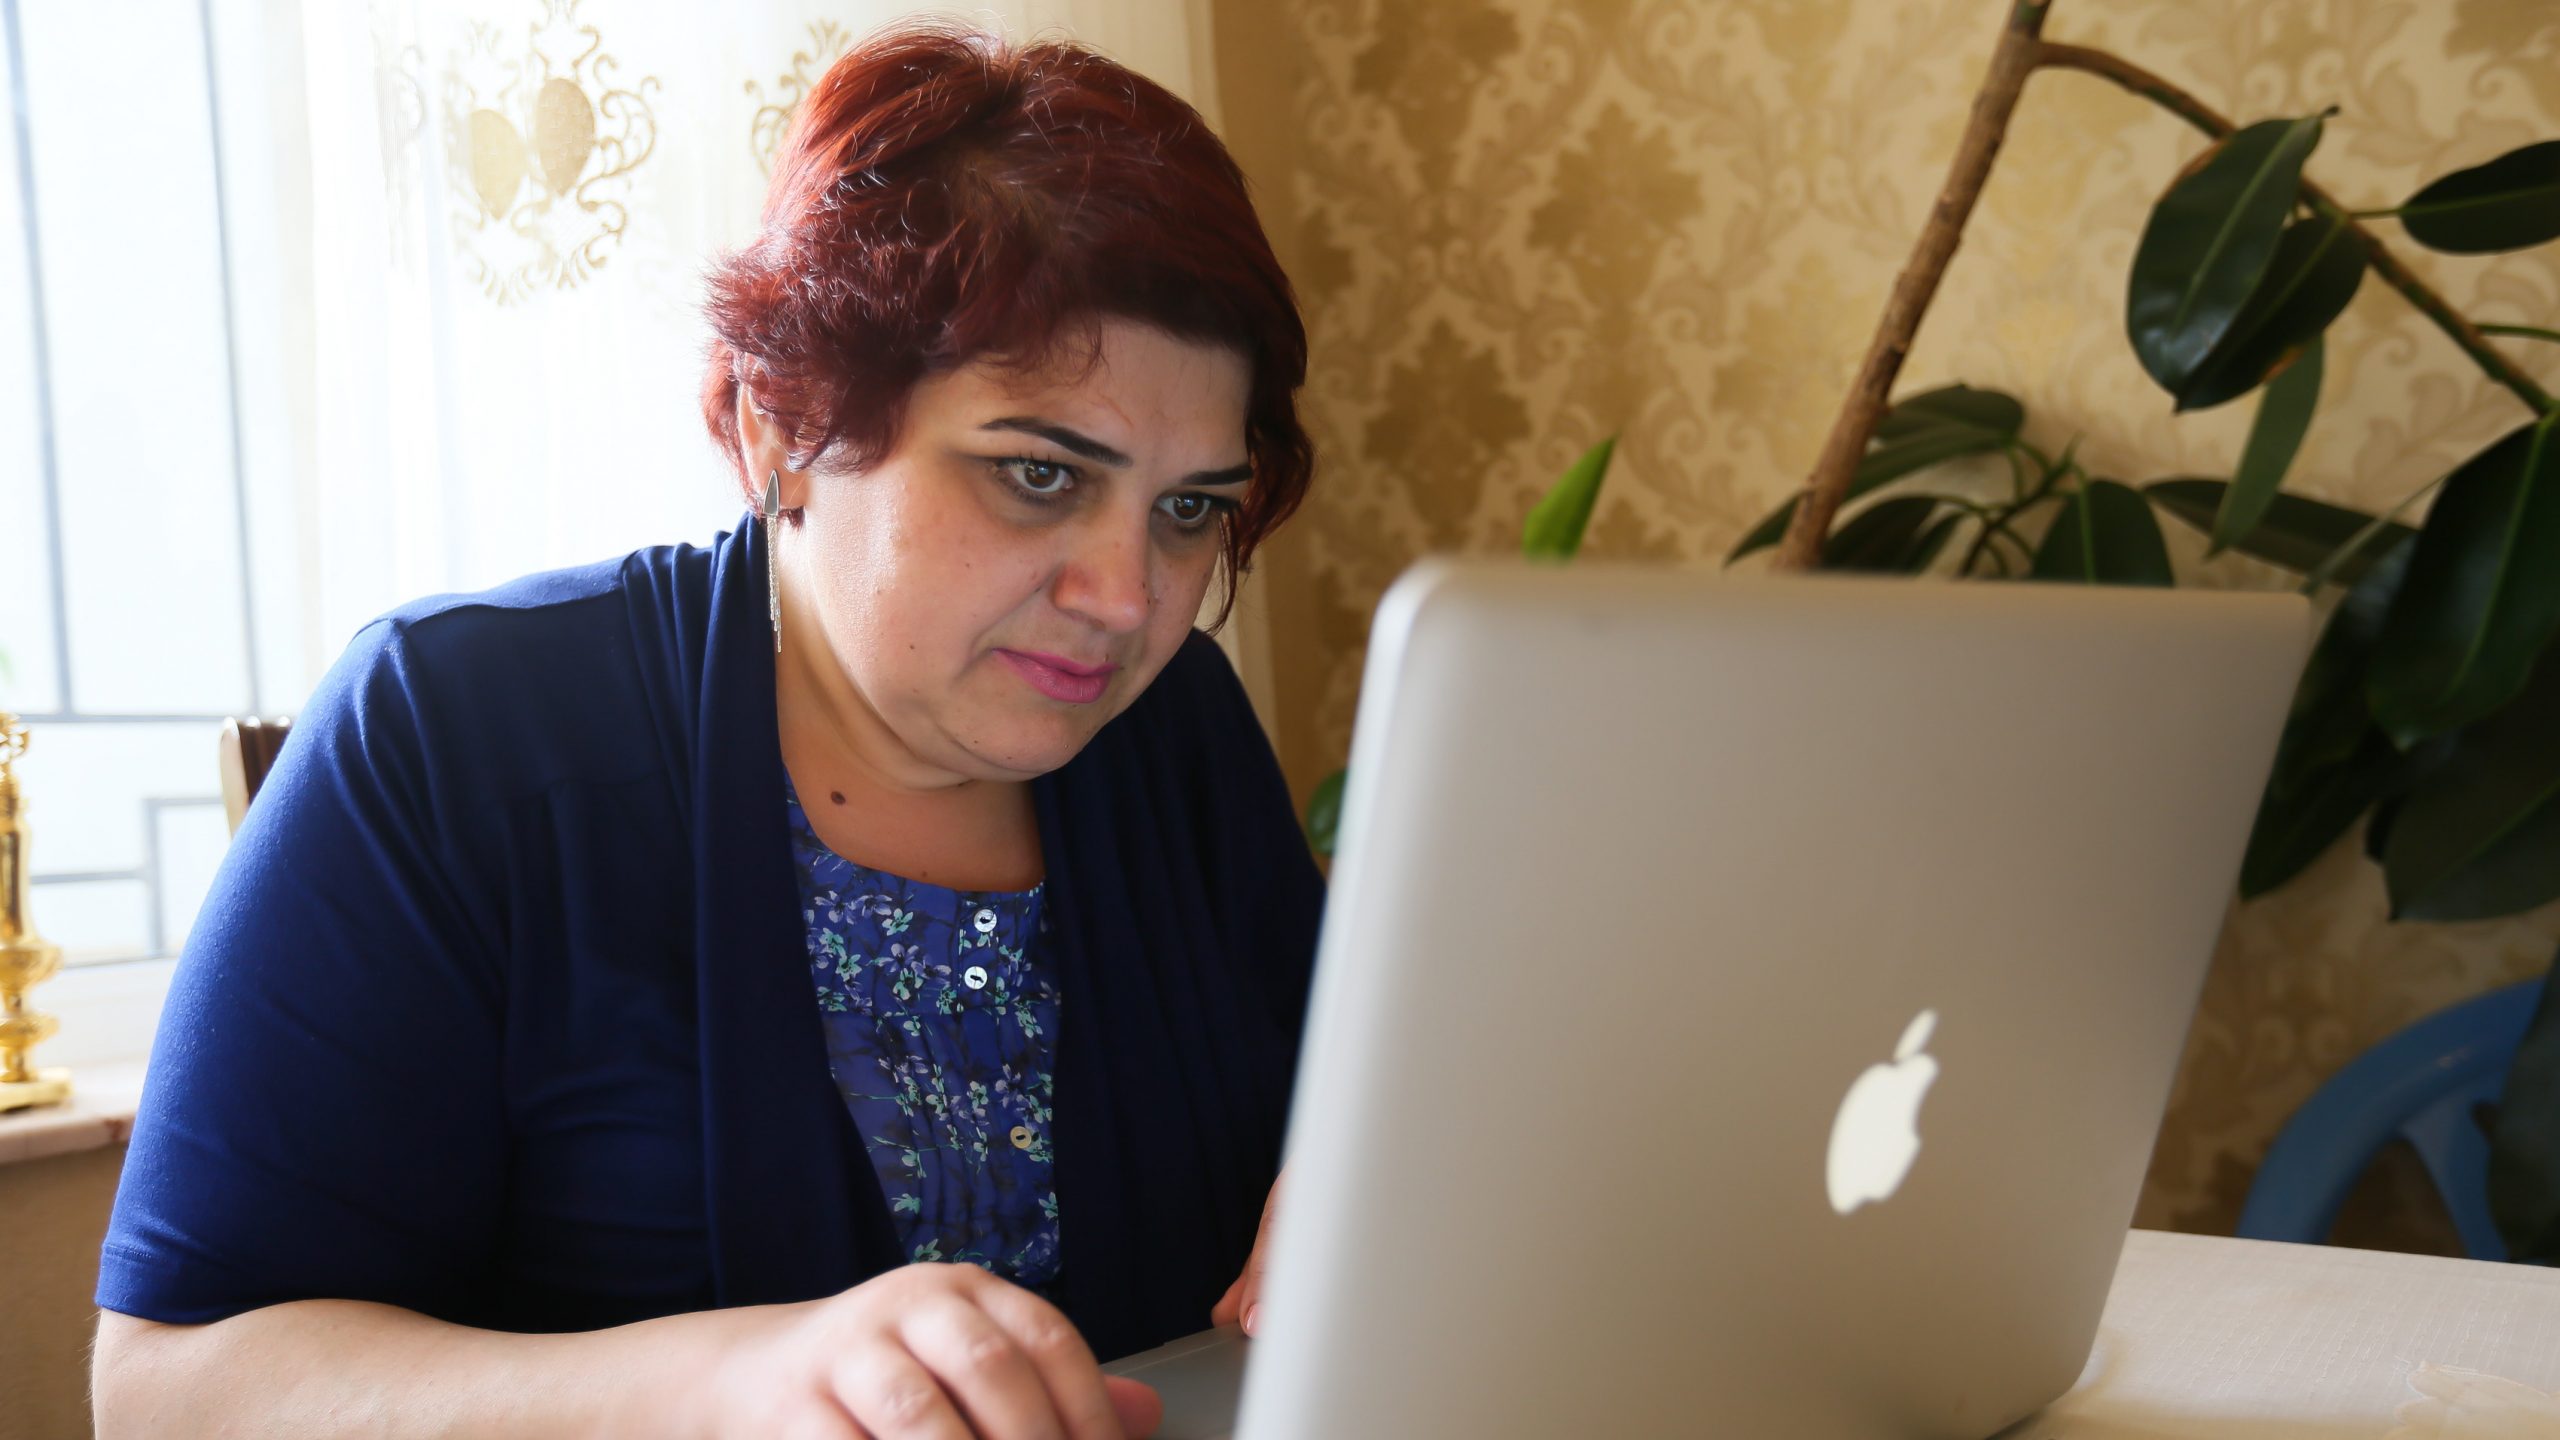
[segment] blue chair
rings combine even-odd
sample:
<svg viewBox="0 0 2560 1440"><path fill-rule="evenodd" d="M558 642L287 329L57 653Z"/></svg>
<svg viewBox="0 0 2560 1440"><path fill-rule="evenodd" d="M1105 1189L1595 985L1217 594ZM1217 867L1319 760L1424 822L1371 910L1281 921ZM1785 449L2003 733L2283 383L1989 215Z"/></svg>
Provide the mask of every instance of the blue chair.
<svg viewBox="0 0 2560 1440"><path fill-rule="evenodd" d="M2536 979L2492 991L2415 1022L2375 1045L2327 1081L2288 1121L2256 1174L2237 1228L2241 1237L2310 1243L2324 1242L2348 1193L2381 1148L2395 1137L2409 1141L2445 1202L2466 1252L2473 1258L2504 1261L2508 1254L2489 1211L2486 1181L2489 1143L2475 1115L2478 1107L2495 1104L2545 982Z"/></svg>

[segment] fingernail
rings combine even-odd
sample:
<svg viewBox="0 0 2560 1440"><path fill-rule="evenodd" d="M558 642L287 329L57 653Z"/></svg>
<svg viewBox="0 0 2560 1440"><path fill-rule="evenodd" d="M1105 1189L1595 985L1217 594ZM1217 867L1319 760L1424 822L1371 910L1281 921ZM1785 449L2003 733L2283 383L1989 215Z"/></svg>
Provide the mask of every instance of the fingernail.
<svg viewBox="0 0 2560 1440"><path fill-rule="evenodd" d="M1249 1336L1253 1335L1256 1328L1259 1307L1257 1303L1247 1307L1244 1312L1242 1320L1242 1330Z"/></svg>

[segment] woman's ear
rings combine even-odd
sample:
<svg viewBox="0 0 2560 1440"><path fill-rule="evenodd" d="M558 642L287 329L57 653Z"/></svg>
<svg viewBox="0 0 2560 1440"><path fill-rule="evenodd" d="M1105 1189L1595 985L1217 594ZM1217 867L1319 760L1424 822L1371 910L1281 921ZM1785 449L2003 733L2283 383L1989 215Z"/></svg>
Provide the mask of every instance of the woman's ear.
<svg viewBox="0 0 2560 1440"><path fill-rule="evenodd" d="M746 504L759 511L768 475L778 475L781 507L787 511L800 509L805 503L808 480L805 473L791 468L786 441L777 422L758 405L750 389L742 383L737 390L737 431Z"/></svg>

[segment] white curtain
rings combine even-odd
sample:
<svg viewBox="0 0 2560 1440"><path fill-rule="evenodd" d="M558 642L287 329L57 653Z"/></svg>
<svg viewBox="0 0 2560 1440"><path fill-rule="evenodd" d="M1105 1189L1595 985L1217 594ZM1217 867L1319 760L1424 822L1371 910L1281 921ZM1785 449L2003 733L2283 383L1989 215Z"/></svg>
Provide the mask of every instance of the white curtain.
<svg viewBox="0 0 2560 1440"><path fill-rule="evenodd" d="M302 0L298 39L307 106L308 187L278 186L288 253L308 235L307 286L284 296L286 329L307 332L309 383L294 416L307 469L295 507L302 652L315 677L359 623L402 600L674 540L703 540L738 517L743 506L699 419L701 277L711 257L751 233L774 146L792 105L837 54L881 24L918 11L947 14L1017 36L1064 33L1118 57L1214 114L1206 0L1028 0L974 8L786 0L716 6L601 0ZM1252 640L1258 606L1228 640L1262 701L1269 663Z"/></svg>
<svg viewBox="0 0 2560 1440"><path fill-rule="evenodd" d="M37 823L35 920L73 967L36 997L64 1026L40 1059L80 1067L142 1058L171 967L226 845L212 746L224 715L294 710L360 623L405 600L669 541L706 539L743 510L696 416L704 265L752 226L781 117L836 53L909 5L759 0L719 7L652 0L21 0L0 32L0 117L16 117L0 160L0 508L0 702L39 732L21 773ZM1211 111L1205 0L1022 0L952 13L1020 36L1057 29L1115 55ZM154 174L150 225L101 225L133 174ZM102 110L92 81L106 59L125 88ZM1248 637L1238 658L1251 686L1267 668ZM1250 593L1230 638L1255 635Z"/></svg>

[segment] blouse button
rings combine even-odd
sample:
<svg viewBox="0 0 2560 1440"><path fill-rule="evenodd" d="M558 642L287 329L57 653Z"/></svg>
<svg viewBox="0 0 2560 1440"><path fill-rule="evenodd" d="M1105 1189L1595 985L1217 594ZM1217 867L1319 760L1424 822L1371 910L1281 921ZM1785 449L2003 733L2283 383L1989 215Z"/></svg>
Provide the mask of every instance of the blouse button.
<svg viewBox="0 0 2560 1440"><path fill-rule="evenodd" d="M996 926L998 917L993 910L981 908L973 916L974 927L980 934L992 934Z"/></svg>
<svg viewBox="0 0 2560 1440"><path fill-rule="evenodd" d="M1018 1124L1010 1130L1010 1140L1016 1149L1027 1150L1032 1146L1034 1137L1029 1127Z"/></svg>
<svg viewBox="0 0 2560 1440"><path fill-rule="evenodd" d="M963 975L964 983L972 990L982 989L987 984L989 976L987 971L983 966L972 965L966 969Z"/></svg>

